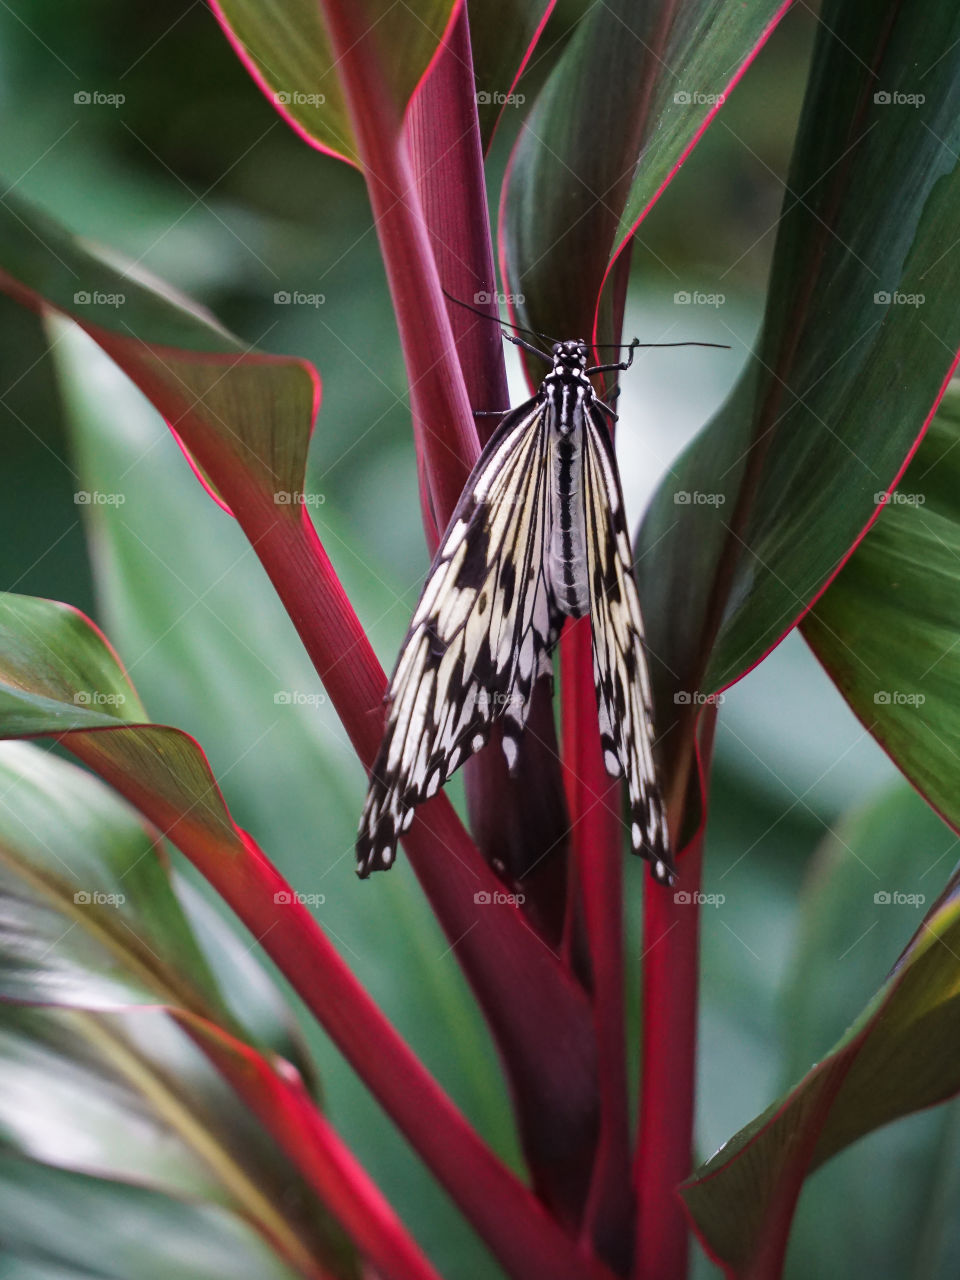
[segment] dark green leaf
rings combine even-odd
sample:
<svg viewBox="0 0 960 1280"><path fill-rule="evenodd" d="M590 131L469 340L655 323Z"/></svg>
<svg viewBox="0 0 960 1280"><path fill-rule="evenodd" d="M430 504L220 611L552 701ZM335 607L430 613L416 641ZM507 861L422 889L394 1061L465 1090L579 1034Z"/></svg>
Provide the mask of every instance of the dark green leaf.
<svg viewBox="0 0 960 1280"><path fill-rule="evenodd" d="M804 634L858 716L928 801L955 826L960 826L960 796L956 785L960 746L960 455L960 387L953 387L946 395L912 464L862 543L804 623Z"/></svg>
<svg viewBox="0 0 960 1280"><path fill-rule="evenodd" d="M960 17L952 10L931 15L918 0L881 4L830 2L824 12L778 236L767 315L758 348L731 399L683 456L661 487L640 533L639 562L662 734L681 721L667 742L670 761L681 759L696 709L696 691L714 691L737 679L795 625L878 511L875 496L892 485L941 393L960 344L960 314L953 302L960 282L960 255L945 253L960 214ZM925 102L882 101L922 91Z"/></svg>
<svg viewBox="0 0 960 1280"><path fill-rule="evenodd" d="M731 6L722 0L688 0L639 6L632 0L590 6L530 113L514 153L505 200L504 249L509 290L525 297L524 312L533 328L561 337L592 335L602 282L637 221L647 212L788 5L781 0L751 0Z"/></svg>
<svg viewBox="0 0 960 1280"><path fill-rule="evenodd" d="M832 1050L792 1090L722 1147L681 1191L708 1248L735 1274L773 1273L784 1250L797 1195L807 1174L857 1139L892 1120L944 1100L960 1090L960 1025L956 1013L960 950L960 899L956 892L943 900L921 921L917 870L897 873L898 864L908 859L919 834L911 810L898 810L894 822L889 807L864 816L843 829L830 854L849 882L849 858L860 862L852 872L860 891L859 913L866 918L871 909L884 921L897 921L902 941L920 924L887 981ZM922 861L942 854L943 833L935 829L925 835ZM870 925L849 938L851 952L871 934ZM814 975L803 973L813 999L821 988ZM889 959L893 959L890 933L884 924Z"/></svg>

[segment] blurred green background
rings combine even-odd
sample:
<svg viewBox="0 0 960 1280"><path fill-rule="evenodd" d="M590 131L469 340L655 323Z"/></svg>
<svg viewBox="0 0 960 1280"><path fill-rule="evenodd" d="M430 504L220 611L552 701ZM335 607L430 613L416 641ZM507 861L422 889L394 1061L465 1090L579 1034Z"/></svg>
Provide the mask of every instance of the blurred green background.
<svg viewBox="0 0 960 1280"><path fill-rule="evenodd" d="M391 666L426 567L400 352L362 182L351 168L309 150L279 120L237 62L204 3L160 0L149 6L22 1L0 8L0 170L4 192L14 186L86 238L108 245L205 304L228 327L254 346L313 360L325 384L307 488L325 496L315 515L321 535L387 668ZM329 708L274 705L277 690L320 691L289 625L232 523L204 499L160 423L130 387L70 342L61 353L66 405L38 318L0 298L0 414L6 462L0 473L0 578L5 589L66 600L99 618L118 647L153 717L197 734L235 812L300 890L327 896L319 915L345 956L435 1072L509 1160L517 1159L495 1057L455 967L406 867L361 888L353 878L351 846L365 780ZM720 715L705 887L727 899L705 914L698 1147L705 1157L826 1050L874 990L918 923L910 906L872 910L877 877L866 864L835 929L810 949L829 889L825 865L848 854L842 838L816 853L843 815L884 795L911 831L900 888L934 897L956 859L952 834L930 818L850 713L800 639L793 636L727 697ZM790 13L640 232L628 326L649 341L666 335L731 343L730 352L647 352L624 383L619 444L628 502L635 520L669 462L724 398L756 333L816 17L804 4ZM800 1207L787 1273L795 1277L940 1275L960 1114L955 1106L898 1124L851 1149L813 1181ZM450 1278L499 1274L318 1032L308 1027L335 1122ZM577 5L561 4L526 81L531 98ZM518 122L508 110L488 166L496 190ZM72 494L93 487L126 494L121 509L78 508ZM275 303L279 291L324 295L318 306ZM630 865L631 915L636 925L643 872ZM124 95L118 107L74 101L81 92ZM676 303L675 293L723 295L718 305ZM104 395L90 397L92 370Z"/></svg>

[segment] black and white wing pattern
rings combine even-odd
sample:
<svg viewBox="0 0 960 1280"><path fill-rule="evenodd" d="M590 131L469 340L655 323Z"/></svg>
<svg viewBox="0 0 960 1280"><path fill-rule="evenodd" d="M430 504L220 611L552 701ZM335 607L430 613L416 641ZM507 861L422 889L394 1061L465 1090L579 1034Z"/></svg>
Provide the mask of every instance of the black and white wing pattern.
<svg viewBox="0 0 960 1280"><path fill-rule="evenodd" d="M627 787L633 850L649 859L655 879L670 884L675 873L670 855L665 812L656 772L653 751L652 695L645 651L639 597L633 573L631 547L627 529L620 480L610 435L597 409L589 406L584 414L583 481L594 669L604 763L611 776L624 775Z"/></svg>
<svg viewBox="0 0 960 1280"><path fill-rule="evenodd" d="M493 721L505 718L503 750L512 769L537 678L553 672L550 654L559 630L545 574L545 544L548 533L547 413L539 397L508 414L483 450L434 559L388 690L388 716L383 740L372 770L357 840L357 871L361 877L392 865L399 837L411 824L415 806L435 794L464 760L487 743Z"/></svg>

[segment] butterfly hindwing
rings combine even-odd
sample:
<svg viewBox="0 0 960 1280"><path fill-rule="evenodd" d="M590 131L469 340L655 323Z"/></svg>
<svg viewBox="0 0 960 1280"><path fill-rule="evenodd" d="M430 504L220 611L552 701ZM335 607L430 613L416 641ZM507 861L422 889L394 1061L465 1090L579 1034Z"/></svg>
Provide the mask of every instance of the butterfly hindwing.
<svg viewBox="0 0 960 1280"><path fill-rule="evenodd" d="M668 883L673 875L664 807L657 779L653 751L652 695L643 637L643 627L620 483L611 438L597 410L591 407L585 412L583 486L586 507L587 547L595 681L605 767L612 776L624 775L628 794L632 848L650 860L655 878Z"/></svg>
<svg viewBox="0 0 960 1280"><path fill-rule="evenodd" d="M392 864L400 834L411 824L414 807L437 792L463 761L487 743L493 721L505 716L504 751L512 768L536 679L550 669L549 653L556 631L543 571L547 516L545 417L542 404L534 400L507 415L482 452L435 557L389 686L387 726L372 772L357 842L358 873L363 876Z"/></svg>

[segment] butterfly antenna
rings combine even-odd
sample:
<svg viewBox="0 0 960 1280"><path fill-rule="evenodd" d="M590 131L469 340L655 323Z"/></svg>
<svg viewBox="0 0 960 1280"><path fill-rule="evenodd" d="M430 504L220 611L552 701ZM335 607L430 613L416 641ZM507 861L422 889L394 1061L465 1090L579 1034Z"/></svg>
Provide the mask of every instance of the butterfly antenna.
<svg viewBox="0 0 960 1280"><path fill-rule="evenodd" d="M597 350L604 349L646 348L695 346L706 347L720 349L731 349L729 344L722 344L693 340L669 343L644 343L634 340L633 342L616 344L611 343L603 344L590 344Z"/></svg>

